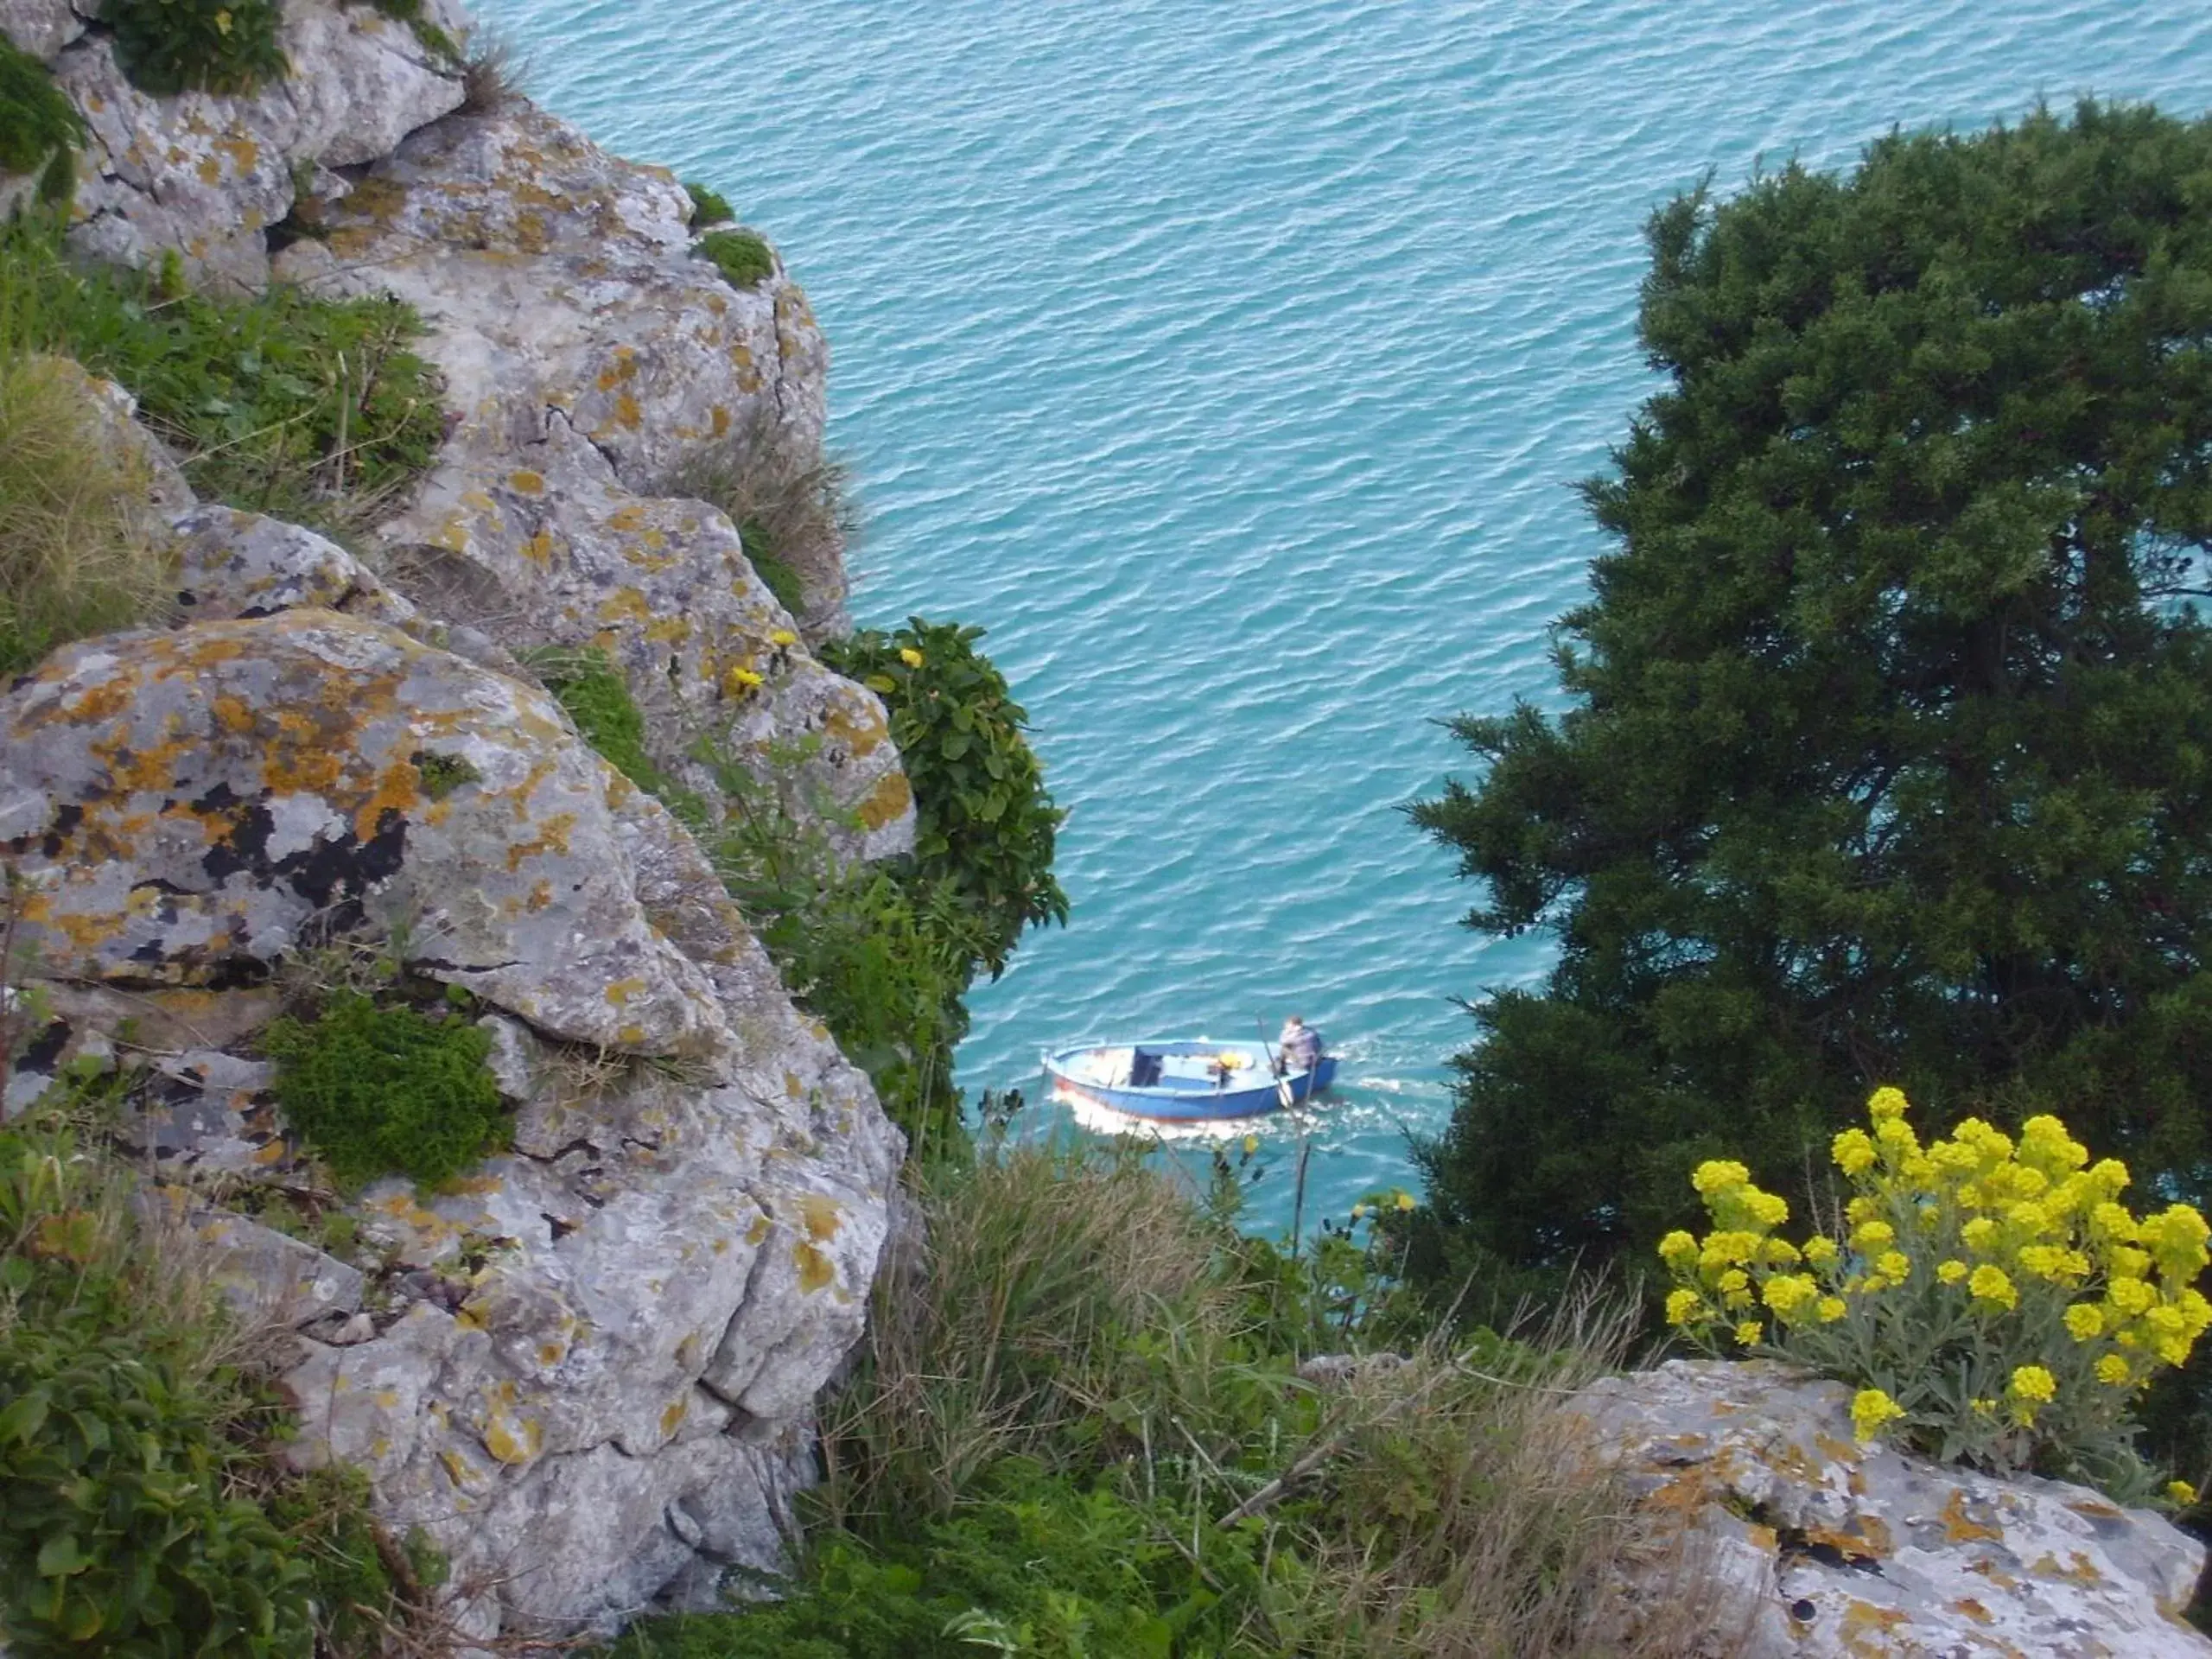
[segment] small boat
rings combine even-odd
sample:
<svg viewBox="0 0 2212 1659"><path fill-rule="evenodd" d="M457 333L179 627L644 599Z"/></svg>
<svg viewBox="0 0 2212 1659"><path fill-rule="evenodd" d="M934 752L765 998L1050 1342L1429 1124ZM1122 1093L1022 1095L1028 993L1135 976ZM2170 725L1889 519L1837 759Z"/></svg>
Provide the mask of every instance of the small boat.
<svg viewBox="0 0 2212 1659"><path fill-rule="evenodd" d="M1280 1079L1273 1074L1270 1046L1257 1041L1218 1040L1201 1038L1078 1046L1045 1054L1043 1063L1055 1095L1135 1116L1172 1122L1256 1116L1300 1103L1326 1090L1334 1080L1336 1057L1324 1055L1312 1069L1294 1069Z"/></svg>

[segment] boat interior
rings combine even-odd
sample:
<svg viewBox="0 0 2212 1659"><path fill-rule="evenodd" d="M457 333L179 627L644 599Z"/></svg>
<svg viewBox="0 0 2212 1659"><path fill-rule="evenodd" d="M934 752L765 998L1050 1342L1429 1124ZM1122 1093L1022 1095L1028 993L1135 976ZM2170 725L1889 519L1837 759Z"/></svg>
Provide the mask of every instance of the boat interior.
<svg viewBox="0 0 2212 1659"><path fill-rule="evenodd" d="M1071 1081L1109 1088L1163 1089L1181 1092L1245 1085L1272 1078L1266 1050L1261 1044L1200 1040L1101 1046L1080 1051L1056 1063Z"/></svg>

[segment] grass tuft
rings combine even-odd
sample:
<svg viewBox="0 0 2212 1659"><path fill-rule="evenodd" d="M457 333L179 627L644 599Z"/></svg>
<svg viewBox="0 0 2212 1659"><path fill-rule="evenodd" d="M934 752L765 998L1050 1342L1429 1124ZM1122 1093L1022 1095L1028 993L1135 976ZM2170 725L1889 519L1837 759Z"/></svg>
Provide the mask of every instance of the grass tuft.
<svg viewBox="0 0 2212 1659"><path fill-rule="evenodd" d="M763 410L741 434L690 457L654 486L658 493L697 499L723 512L738 529L747 561L779 603L802 623L810 615L835 612L845 596L844 551L859 530L859 519L847 491L847 467L795 442L770 412Z"/></svg>
<svg viewBox="0 0 2212 1659"><path fill-rule="evenodd" d="M149 522L147 492L152 478L143 460L116 442L79 371L66 360L0 349L0 678L27 671L50 650L79 638L160 618L174 597L173 563Z"/></svg>
<svg viewBox="0 0 2212 1659"><path fill-rule="evenodd" d="M508 39L487 26L480 26L471 37L469 49L462 62L464 99L458 113L472 116L499 115L528 105L527 86L531 66Z"/></svg>
<svg viewBox="0 0 2212 1659"><path fill-rule="evenodd" d="M69 149L83 142L83 124L42 63L0 35L0 174L25 174L45 164L54 152Z"/></svg>

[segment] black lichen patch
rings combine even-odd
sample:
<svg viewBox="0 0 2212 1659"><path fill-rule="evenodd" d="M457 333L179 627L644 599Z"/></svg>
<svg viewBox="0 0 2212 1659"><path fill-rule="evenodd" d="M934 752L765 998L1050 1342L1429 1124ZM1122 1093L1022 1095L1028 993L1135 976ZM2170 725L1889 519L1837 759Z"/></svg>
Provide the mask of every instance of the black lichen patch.
<svg viewBox="0 0 2212 1659"><path fill-rule="evenodd" d="M289 888L319 908L358 899L397 873L404 861L407 824L404 814L394 807L380 812L374 833L365 840L351 833L316 839L310 846L273 857L270 853L276 824L264 797L236 814L232 830L203 855L200 865L213 883L219 887L236 874L245 874L257 886Z"/></svg>

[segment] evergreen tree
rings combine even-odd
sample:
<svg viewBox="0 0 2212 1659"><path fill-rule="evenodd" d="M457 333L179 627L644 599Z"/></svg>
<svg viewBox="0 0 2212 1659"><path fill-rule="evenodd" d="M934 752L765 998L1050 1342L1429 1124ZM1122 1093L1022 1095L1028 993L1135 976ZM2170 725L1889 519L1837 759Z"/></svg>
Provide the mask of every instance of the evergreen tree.
<svg viewBox="0 0 2212 1659"><path fill-rule="evenodd" d="M1485 770L1412 812L1488 890L1469 924L1485 931L1554 931L1563 955L1541 994L1501 991L1475 1010L1482 1039L1459 1058L1454 1118L1424 1155L1436 1220L1495 1260L1540 1270L1643 1249L1694 1208L1686 1175L1701 1156L1745 1157L1770 1185L1799 1192L1825 1167L1825 1141L1878 1082L1905 1087L1923 1127L2049 1109L2161 1194L2204 1200L2212 1175L2212 635L2198 614L2212 543L2212 123L2093 104L1971 137L1891 135L1843 179L1790 168L1722 203L1699 188L1654 215L1639 336L1667 379L1584 497L1613 544L1593 565L1593 598L1561 621L1554 658L1569 707L1452 722Z"/></svg>

